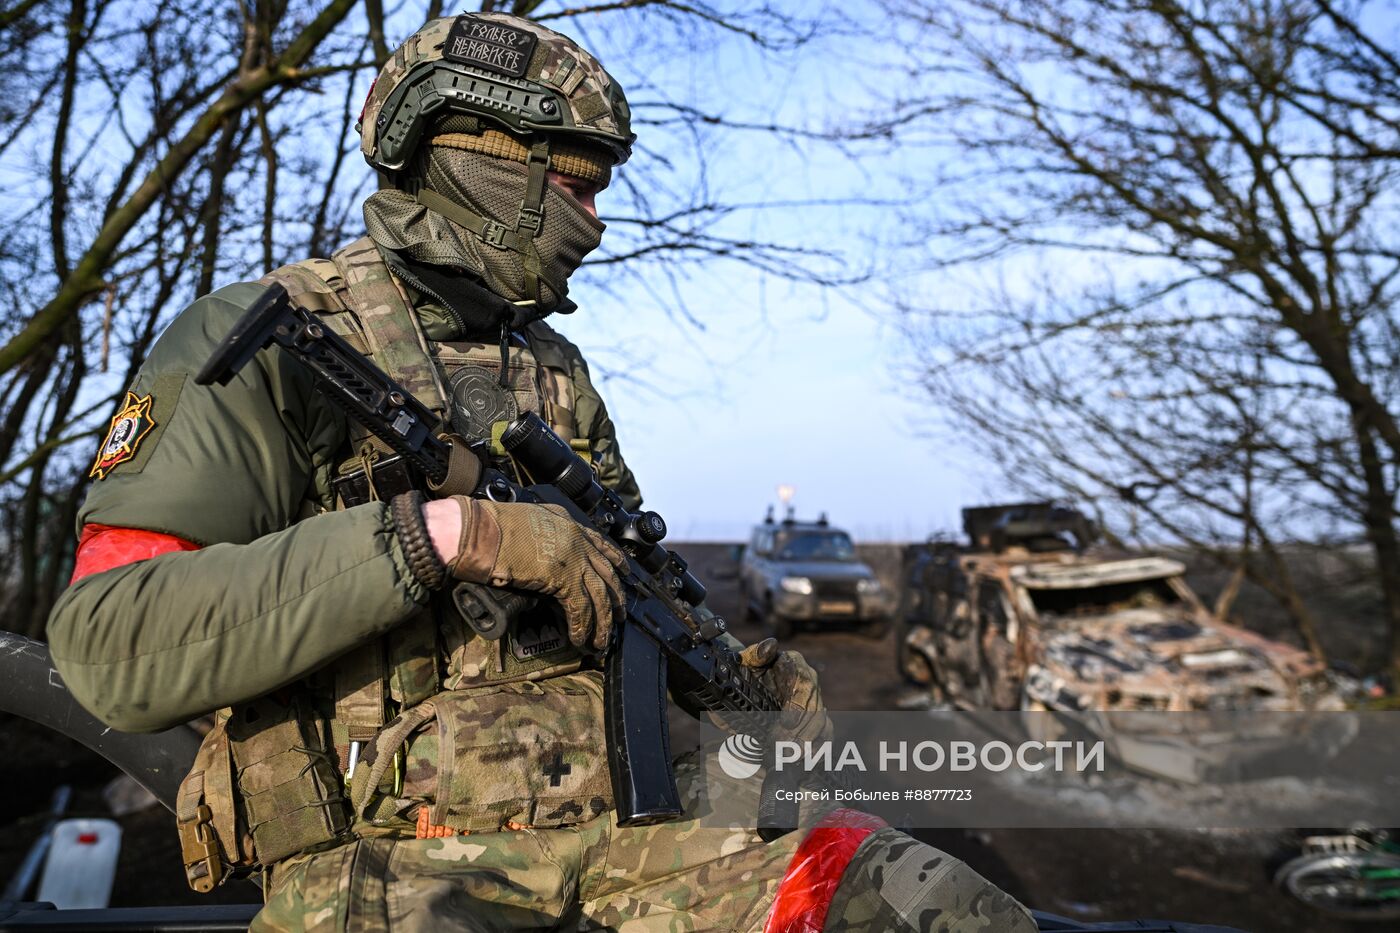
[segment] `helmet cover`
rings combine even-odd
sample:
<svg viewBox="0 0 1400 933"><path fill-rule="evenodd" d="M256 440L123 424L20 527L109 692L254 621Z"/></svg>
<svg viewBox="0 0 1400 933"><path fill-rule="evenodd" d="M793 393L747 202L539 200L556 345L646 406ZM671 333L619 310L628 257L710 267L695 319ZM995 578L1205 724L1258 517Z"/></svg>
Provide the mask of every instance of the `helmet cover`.
<svg viewBox="0 0 1400 933"><path fill-rule="evenodd" d="M364 158L377 170L391 174L403 170L425 135L445 118L458 114L479 121L483 130L493 127L517 136L547 135L551 140L605 147L616 165L627 160L635 137L630 128L630 112L622 89L594 57L571 39L531 21L507 14L486 13L434 19L412 35L387 61L370 90L358 124Z"/></svg>

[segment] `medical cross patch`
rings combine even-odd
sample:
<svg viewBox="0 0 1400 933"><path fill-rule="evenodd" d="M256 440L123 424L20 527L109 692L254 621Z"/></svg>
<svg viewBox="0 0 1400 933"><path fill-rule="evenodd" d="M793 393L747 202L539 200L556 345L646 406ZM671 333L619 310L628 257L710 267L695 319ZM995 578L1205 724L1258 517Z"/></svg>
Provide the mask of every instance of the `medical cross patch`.
<svg viewBox="0 0 1400 933"><path fill-rule="evenodd" d="M157 424L151 414L153 395L138 396L128 391L121 407L113 418L108 433L102 443L89 476L103 479L116 466L133 458L138 445Z"/></svg>

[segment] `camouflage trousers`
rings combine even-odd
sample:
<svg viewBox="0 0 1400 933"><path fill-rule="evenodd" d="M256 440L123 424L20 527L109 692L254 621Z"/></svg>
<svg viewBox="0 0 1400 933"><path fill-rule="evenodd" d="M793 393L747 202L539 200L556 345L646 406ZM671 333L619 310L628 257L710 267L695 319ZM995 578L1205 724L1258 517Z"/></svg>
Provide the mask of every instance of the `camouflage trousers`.
<svg viewBox="0 0 1400 933"><path fill-rule="evenodd" d="M616 930L631 933L698 931L762 931L787 867L805 835L800 829L766 844L753 832L700 825L696 765L682 761L676 770L689 818L654 826L620 828L610 814L573 827L494 832L435 839L364 838L330 850L288 859L273 869L266 908L253 920L252 931L361 931L379 933L391 931ZM897 931L1033 933L1037 926L1017 902L957 859L888 827L864 838L835 891L823 930L862 933Z"/></svg>

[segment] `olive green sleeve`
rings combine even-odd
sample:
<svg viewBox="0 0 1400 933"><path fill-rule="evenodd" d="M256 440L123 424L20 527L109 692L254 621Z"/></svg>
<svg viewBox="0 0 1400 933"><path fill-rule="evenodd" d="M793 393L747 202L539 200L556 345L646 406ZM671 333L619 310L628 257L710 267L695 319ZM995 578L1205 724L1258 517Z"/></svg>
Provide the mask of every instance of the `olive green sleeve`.
<svg viewBox="0 0 1400 933"><path fill-rule="evenodd" d="M594 467L603 485L615 491L629 509L635 510L641 507L642 497L637 481L621 455L614 426L601 397L592 384L586 361L576 352L572 361L571 375L576 394L575 416L580 435L589 438Z"/></svg>
<svg viewBox="0 0 1400 933"><path fill-rule="evenodd" d="M137 441L131 456L94 480L79 514L79 527L93 523L173 534L201 545L227 542L248 543L265 534L284 529L305 513L307 500L327 499L330 473L347 431L344 417L316 393L312 377L277 346L259 352L227 386L198 386L193 377L263 288L255 284L240 284L219 290L187 307L157 340L127 396L150 399L154 426Z"/></svg>
<svg viewBox="0 0 1400 933"><path fill-rule="evenodd" d="M199 300L183 312L159 339L127 396L147 406L126 452L107 458L111 437L104 441L95 480L79 514L79 526L98 525L154 531L186 539L202 549L163 555L86 576L63 593L50 617L48 633L57 668L81 703L113 727L132 731L155 730L289 683L408 617L427 596L408 571L382 503L339 512L312 513L327 502L329 472L346 433L344 419L316 394L310 378L278 348L261 351L228 386L198 387L192 377L262 288L238 284Z"/></svg>
<svg viewBox="0 0 1400 933"><path fill-rule="evenodd" d="M48 623L51 650L58 670L78 701L104 722L122 731L157 731L217 708L257 697L297 679L413 615L427 596L408 570L384 504L372 503L351 510L323 514L247 544L215 544L197 551L167 554L86 577L64 591Z"/></svg>

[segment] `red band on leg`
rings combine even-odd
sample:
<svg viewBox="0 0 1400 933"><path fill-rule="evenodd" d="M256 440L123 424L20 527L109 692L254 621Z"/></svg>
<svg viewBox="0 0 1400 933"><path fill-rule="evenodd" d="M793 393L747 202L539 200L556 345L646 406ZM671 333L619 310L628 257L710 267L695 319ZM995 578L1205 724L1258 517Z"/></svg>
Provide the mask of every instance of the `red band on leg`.
<svg viewBox="0 0 1400 933"><path fill-rule="evenodd" d="M889 825L881 819L853 809L837 809L809 832L794 854L776 893L774 903L764 927L764 933L820 933L824 926L830 904L846 868L865 839L874 832Z"/></svg>
<svg viewBox="0 0 1400 933"><path fill-rule="evenodd" d="M74 571L70 581L70 585L83 577L168 553L198 550L200 546L177 536L143 530L88 523L82 529L76 555Z"/></svg>

